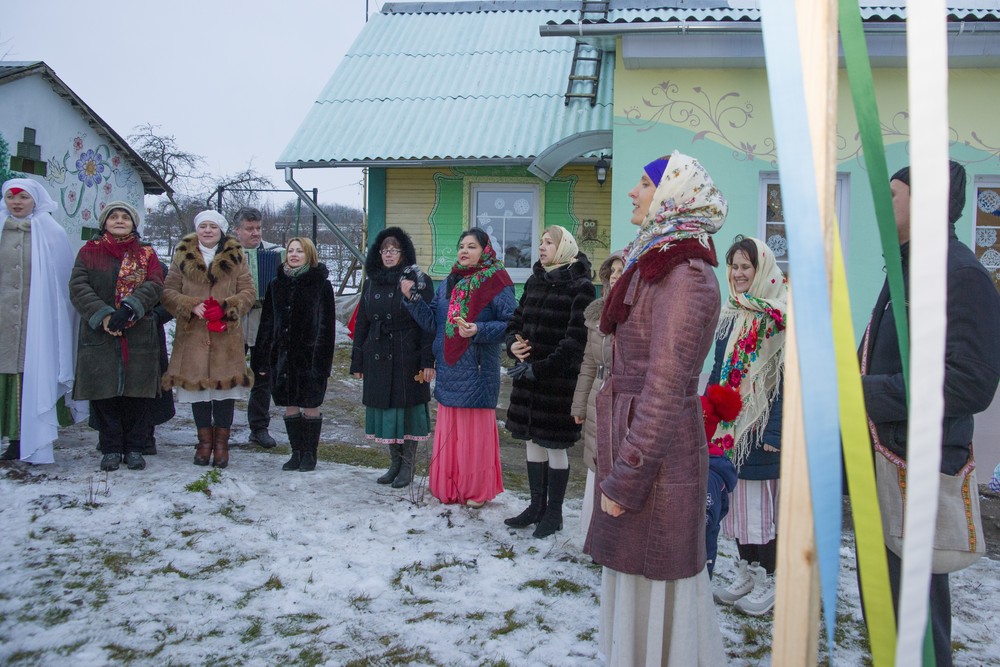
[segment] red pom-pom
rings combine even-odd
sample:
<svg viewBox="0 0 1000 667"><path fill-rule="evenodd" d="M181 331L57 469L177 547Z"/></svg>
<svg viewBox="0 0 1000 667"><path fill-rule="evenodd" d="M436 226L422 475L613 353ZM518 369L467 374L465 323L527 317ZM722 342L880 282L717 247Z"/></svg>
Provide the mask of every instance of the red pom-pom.
<svg viewBox="0 0 1000 667"><path fill-rule="evenodd" d="M713 408L715 413L719 416L721 421L730 422L734 420L739 414L742 408L742 399L738 390L725 386L716 384L706 388L706 396Z"/></svg>

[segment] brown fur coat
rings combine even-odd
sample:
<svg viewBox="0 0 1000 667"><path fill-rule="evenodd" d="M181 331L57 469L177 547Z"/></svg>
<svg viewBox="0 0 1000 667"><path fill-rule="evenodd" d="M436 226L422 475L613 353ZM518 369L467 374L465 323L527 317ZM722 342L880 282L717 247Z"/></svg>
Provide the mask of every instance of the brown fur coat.
<svg viewBox="0 0 1000 667"><path fill-rule="evenodd" d="M198 247L197 236L192 233L182 239L175 250L162 294L162 304L176 319L175 337L167 371L162 380L164 390L176 386L193 391L209 389L226 390L238 386L252 386L252 375L247 367L240 318L252 308L257 297L251 274L240 244L235 238L226 236L208 268ZM211 296L220 303L225 312L226 332L209 333L206 320L192 316L192 309Z"/></svg>

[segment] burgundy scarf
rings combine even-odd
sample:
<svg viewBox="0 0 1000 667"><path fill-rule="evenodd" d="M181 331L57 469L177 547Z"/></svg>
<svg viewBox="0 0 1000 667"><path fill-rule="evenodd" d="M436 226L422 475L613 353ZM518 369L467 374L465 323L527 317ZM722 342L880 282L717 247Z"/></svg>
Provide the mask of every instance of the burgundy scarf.
<svg viewBox="0 0 1000 667"><path fill-rule="evenodd" d="M600 331L606 335L614 333L617 325L626 321L630 313L631 305L625 303L626 294L637 270L640 278L650 284L654 284L670 273L676 266L690 259L702 259L715 268L718 264L713 241L709 238L709 247L705 247L696 239L685 239L677 242L666 251L660 253L655 245L637 259L635 264L626 271L610 291L601 314Z"/></svg>

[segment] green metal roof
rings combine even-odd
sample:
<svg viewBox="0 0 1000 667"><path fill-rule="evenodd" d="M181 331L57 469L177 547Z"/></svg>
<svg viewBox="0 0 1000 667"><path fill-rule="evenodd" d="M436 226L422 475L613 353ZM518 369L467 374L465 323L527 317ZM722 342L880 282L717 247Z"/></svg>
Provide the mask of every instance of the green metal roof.
<svg viewBox="0 0 1000 667"><path fill-rule="evenodd" d="M548 22L576 21L580 17L579 4L526 1L513 3L436 3L386 4L381 13L372 16L321 93L278 160L277 167L344 166L367 164L473 161L526 163L559 141L579 133L612 129L614 54L605 54L595 107L583 98L563 104L576 40L570 38L541 38L538 29Z"/></svg>

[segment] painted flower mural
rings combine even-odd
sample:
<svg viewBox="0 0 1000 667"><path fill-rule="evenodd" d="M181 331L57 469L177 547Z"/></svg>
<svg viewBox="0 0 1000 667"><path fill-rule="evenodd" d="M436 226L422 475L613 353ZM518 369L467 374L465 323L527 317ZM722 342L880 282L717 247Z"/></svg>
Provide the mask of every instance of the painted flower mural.
<svg viewBox="0 0 1000 667"><path fill-rule="evenodd" d="M90 149L80 154L80 158L76 161L77 177L87 187L92 187L101 183L104 177L103 175L106 168L103 158L99 152L92 149Z"/></svg>

